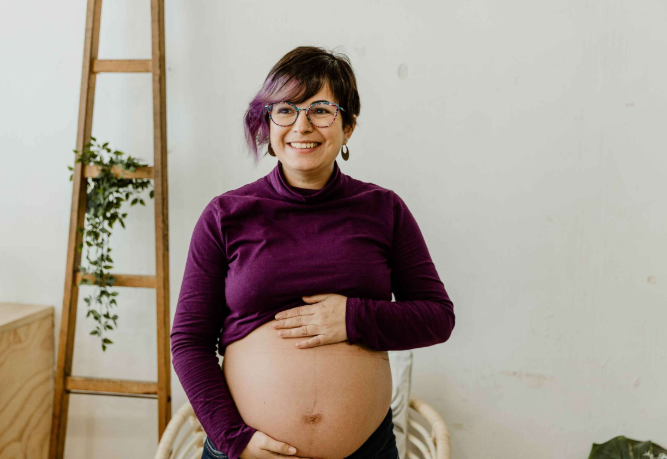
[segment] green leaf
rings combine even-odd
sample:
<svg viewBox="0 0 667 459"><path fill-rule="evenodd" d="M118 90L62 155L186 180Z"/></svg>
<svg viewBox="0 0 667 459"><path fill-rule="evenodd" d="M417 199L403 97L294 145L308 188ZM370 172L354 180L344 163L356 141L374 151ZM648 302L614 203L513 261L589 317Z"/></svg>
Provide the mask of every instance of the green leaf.
<svg viewBox="0 0 667 459"><path fill-rule="evenodd" d="M649 441L643 441L633 440L620 435L602 444L593 443L589 459L643 459L647 453L653 454L656 458L661 453L667 454L667 450L660 446Z"/></svg>
<svg viewBox="0 0 667 459"><path fill-rule="evenodd" d="M77 164L93 164L99 166L101 171L97 178L85 178L87 203L85 225L76 229L82 236L76 247L80 253L85 245L88 249L84 255L89 265L87 269L82 264L77 268L84 276L93 274L92 279L82 279L77 285L99 286L97 293L84 299L88 308L86 317L92 316L100 325L90 334L102 337L101 345L103 350L113 341L104 339L103 330L117 330L117 315L110 316L110 307L117 307L118 292L110 292L106 289L115 283L115 278L105 270L113 269L113 259L108 254L112 251L107 246L116 220L125 228L124 220L129 214L118 212L126 201L132 206L138 204L147 205L141 197L132 197L139 191L149 189L150 198L154 198L155 190L150 188L153 183L149 180L136 180L128 179L123 175L117 177L111 173L112 166L120 166L121 170L135 172L138 167L148 166L129 155L125 159L123 151L115 150L112 155L107 156L103 152L112 153L112 149L108 148L109 142L98 142L95 137L90 136L91 141L85 144L81 150L77 149L72 150L75 155L74 165L66 165L69 171L74 171ZM69 181L73 181L74 174L70 174ZM113 326L108 320L113 320Z"/></svg>
<svg viewBox="0 0 667 459"><path fill-rule="evenodd" d="M107 338L104 338L103 341L106 344L113 344L113 341Z"/></svg>

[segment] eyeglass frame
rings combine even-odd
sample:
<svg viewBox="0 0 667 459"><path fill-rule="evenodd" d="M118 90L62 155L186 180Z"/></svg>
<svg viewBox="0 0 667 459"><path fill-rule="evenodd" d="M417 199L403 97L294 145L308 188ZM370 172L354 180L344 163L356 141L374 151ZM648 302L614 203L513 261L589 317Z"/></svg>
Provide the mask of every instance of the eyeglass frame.
<svg viewBox="0 0 667 459"><path fill-rule="evenodd" d="M290 102L286 101L282 101L269 104L264 106L267 110L269 117L273 123L280 127L288 127L295 124L301 111L306 111L306 116L311 125L320 128L325 128L331 126L335 122L339 110L344 111L346 110L338 104L332 102L326 101L315 102L306 108L299 108L294 104ZM336 112L332 121L329 125L323 126L315 125L312 121L309 116L309 111L312 107L317 105L328 105L336 107ZM272 106L281 103L285 103L291 106L296 110L297 114L294 121L287 125L283 125L279 124L272 118L271 114L271 110Z"/></svg>

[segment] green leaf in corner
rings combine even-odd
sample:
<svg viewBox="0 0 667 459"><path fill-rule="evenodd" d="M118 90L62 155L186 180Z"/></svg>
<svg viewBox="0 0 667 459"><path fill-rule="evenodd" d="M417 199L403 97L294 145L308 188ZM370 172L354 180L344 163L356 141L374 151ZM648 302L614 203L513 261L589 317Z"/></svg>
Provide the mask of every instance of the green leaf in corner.
<svg viewBox="0 0 667 459"><path fill-rule="evenodd" d="M667 450L660 446L649 441L640 441L627 438L624 436L618 436L602 444L593 443L589 459L645 459L649 457L648 453L655 456L656 459L662 453L667 454Z"/></svg>

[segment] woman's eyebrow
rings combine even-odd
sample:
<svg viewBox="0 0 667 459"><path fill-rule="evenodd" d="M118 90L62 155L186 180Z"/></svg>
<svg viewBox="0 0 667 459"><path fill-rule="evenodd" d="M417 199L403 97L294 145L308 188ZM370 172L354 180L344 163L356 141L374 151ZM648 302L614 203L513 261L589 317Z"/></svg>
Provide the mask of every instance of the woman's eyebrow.
<svg viewBox="0 0 667 459"><path fill-rule="evenodd" d="M310 106L311 105L317 103L323 102L328 103L332 103L331 101L327 100L316 100L318 101L311 102ZM296 105L297 105L297 103L293 103Z"/></svg>

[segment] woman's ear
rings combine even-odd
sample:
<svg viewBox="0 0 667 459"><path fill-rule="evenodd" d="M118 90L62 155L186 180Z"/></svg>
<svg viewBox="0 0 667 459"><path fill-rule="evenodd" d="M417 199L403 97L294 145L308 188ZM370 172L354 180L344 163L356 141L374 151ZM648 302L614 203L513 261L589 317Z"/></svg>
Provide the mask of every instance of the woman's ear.
<svg viewBox="0 0 667 459"><path fill-rule="evenodd" d="M349 139L350 138L352 134L356 127L356 123L357 117L356 115L353 115L353 125L349 125L344 128L345 139Z"/></svg>

